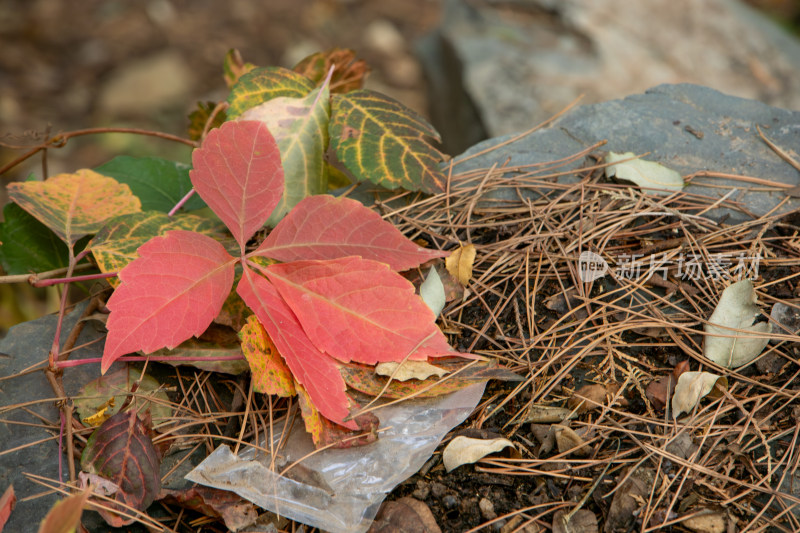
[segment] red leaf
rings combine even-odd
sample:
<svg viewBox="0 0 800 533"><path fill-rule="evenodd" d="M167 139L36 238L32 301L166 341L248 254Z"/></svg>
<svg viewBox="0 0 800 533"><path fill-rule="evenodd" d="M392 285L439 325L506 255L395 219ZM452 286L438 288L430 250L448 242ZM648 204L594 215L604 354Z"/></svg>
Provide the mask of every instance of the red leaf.
<svg viewBox="0 0 800 533"><path fill-rule="evenodd" d="M159 466L160 462L157 452L148 434L149 430L134 411L118 412L92 433L82 454L81 465L84 470L92 474L96 474L115 483L119 488L114 497L116 501L142 511L152 503L160 488ZM100 513L110 525L117 527L131 523L134 520L106 511Z"/></svg>
<svg viewBox="0 0 800 533"><path fill-rule="evenodd" d="M351 429L358 427L354 421L345 422L343 419L349 415L348 405L349 399L345 392L346 386L339 372L336 361L318 349L307 336L294 314L271 284L265 279L245 266L243 276L237 287L237 292L254 312L266 330L281 355L285 360L297 382L304 386L315 406L323 416Z"/></svg>
<svg viewBox="0 0 800 533"><path fill-rule="evenodd" d="M255 505L233 492L197 485L192 487L179 490L162 489L158 497L166 503L175 503L183 507L194 510L207 516L222 518L227 528L232 531L238 531L255 522L258 516Z"/></svg>
<svg viewBox="0 0 800 533"><path fill-rule="evenodd" d="M402 233L376 213L354 200L326 195L315 195L304 199L294 207L267 237L253 254L284 261L335 259L355 255L389 264L392 269L400 271L414 268L431 259L447 256L447 252L422 248L405 237Z"/></svg>
<svg viewBox="0 0 800 533"><path fill-rule="evenodd" d="M114 361L122 355L140 350L149 353L162 348L172 348L193 336L200 336L219 313L233 283L235 259L226 252L223 246L208 236L188 231L170 231L165 236L152 239L139 248L139 257L127 265L119 274L121 283L107 303L111 313L106 324L108 331L101 366L103 374Z"/></svg>
<svg viewBox="0 0 800 533"><path fill-rule="evenodd" d="M382 263L355 257L323 261L302 261L271 265L266 268L266 274L296 316L311 341L322 351L343 362L355 361L368 364L389 361L400 361L410 355L409 359L422 360L431 357L454 354L435 322L435 315L416 294L411 283Z"/></svg>
<svg viewBox="0 0 800 533"><path fill-rule="evenodd" d="M201 197L226 225L243 250L246 242L256 231L262 227L282 197L284 178L279 149L273 137L265 125L258 121L236 121L225 123L219 128L209 132L201 148L193 152L192 159L194 169L190 173L192 184Z"/></svg>
<svg viewBox="0 0 800 533"><path fill-rule="evenodd" d="M10 517L10 515L16 505L17 501L13 487L13 485L9 485L0 499L0 533L4 528L6 523Z"/></svg>

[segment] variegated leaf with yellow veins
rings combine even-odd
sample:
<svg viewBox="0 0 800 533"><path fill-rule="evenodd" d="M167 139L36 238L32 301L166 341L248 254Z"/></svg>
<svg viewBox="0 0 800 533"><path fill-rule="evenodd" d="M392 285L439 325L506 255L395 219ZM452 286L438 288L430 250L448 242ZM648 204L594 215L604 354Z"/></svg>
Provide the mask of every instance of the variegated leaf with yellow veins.
<svg viewBox="0 0 800 533"><path fill-rule="evenodd" d="M83 169L71 174L60 174L43 181L28 181L9 184L7 190L10 197L14 202L49 228L70 246L84 236L95 233L101 229L107 221L119 215L141 211L141 202L131 191L128 186L88 169Z"/></svg>
<svg viewBox="0 0 800 533"><path fill-rule="evenodd" d="M179 213L171 217L158 211L146 211L123 215L112 220L96 234L87 246L91 251L99 269L105 273L119 271L138 257L137 249L152 238L173 230L184 230L193 231L214 237L220 240L224 238L225 227L218 221L195 215ZM115 287L119 284L118 280L113 278L108 281Z"/></svg>
<svg viewBox="0 0 800 533"><path fill-rule="evenodd" d="M228 100L230 106L227 112L228 117L235 118L241 115L244 111L274 98L283 97L302 98L314 89L314 83L303 75L288 69L277 67L254 68L240 76L232 87Z"/></svg>
<svg viewBox="0 0 800 533"><path fill-rule="evenodd" d="M280 152L285 181L283 195L267 222L273 228L295 205L308 196L322 194L328 190L328 166L324 156L328 143L328 125L330 114L330 99L328 87L324 86L310 92L307 96L300 98L282 97L274 98L247 110L241 115L240 120L256 120L265 123L277 142Z"/></svg>
<svg viewBox="0 0 800 533"><path fill-rule="evenodd" d="M330 145L339 161L358 179L365 179L393 190L401 187L410 190L419 190L432 194L443 192L446 179L439 166L443 159L442 154L429 141L439 139L438 133L425 119L393 99L369 90L358 90L343 95L333 94L331 101Z"/></svg>

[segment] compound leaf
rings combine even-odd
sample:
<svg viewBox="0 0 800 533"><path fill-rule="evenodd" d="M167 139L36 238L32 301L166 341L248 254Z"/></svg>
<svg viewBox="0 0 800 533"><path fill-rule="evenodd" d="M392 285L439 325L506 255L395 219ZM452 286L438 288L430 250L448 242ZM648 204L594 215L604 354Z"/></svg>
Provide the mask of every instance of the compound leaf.
<svg viewBox="0 0 800 533"><path fill-rule="evenodd" d="M194 151L192 157L194 169L190 173L191 180L197 192L230 230L242 250L250 237L263 226L283 195L284 179L279 150L275 141L265 124L255 121L237 121L224 123L220 128L210 131L200 149Z"/></svg>
<svg viewBox="0 0 800 533"><path fill-rule="evenodd" d="M274 98L285 96L285 97L300 98L306 96L314 87L314 83L303 75L288 69L277 67L265 67L253 69L242 75L232 87L231 92L228 98L229 107L227 113L230 118L236 118L248 109Z"/></svg>
<svg viewBox="0 0 800 533"><path fill-rule="evenodd" d="M280 97L272 99L248 110L241 116L241 120L256 120L265 123L274 137L280 150L281 160L285 178L283 196L267 222L271 226L275 226L291 208L306 197L328 191L328 165L323 156L328 144L328 123L330 115L330 101L327 86L313 91L303 98Z"/></svg>
<svg viewBox="0 0 800 533"><path fill-rule="evenodd" d="M187 231L177 230L151 240L139 248L139 257L126 266L119 274L120 286L114 291L107 304L111 311L106 325L108 332L100 369L104 373L113 362L122 355L140 350L147 353L163 348L172 348L193 336L200 336L218 314L231 288L234 276L234 260L219 243L207 236Z"/></svg>
<svg viewBox="0 0 800 533"><path fill-rule="evenodd" d="M346 387L338 369L337 362L315 346L303 329L295 315L273 286L265 279L245 266L242 278L237 287L237 292L254 312L290 369L295 380L306 389L314 405L323 416L350 429L359 429L354 421L343 421L349 414L349 399L345 391Z"/></svg>
<svg viewBox="0 0 800 533"><path fill-rule="evenodd" d="M52 230L68 245L73 245L83 236L97 232L110 219L121 214L141 211L141 201L132 194L128 186L88 169L82 169L73 174L60 174L43 181L31 181L11 183L7 188L8 193L13 201Z"/></svg>
<svg viewBox="0 0 800 533"><path fill-rule="evenodd" d="M270 265L265 270L267 276L296 316L306 334L319 349L342 362L354 361L369 364L387 361L401 361L407 357L413 360L424 360L428 357L453 355L452 349L436 325L433 313L415 293L413 285L385 264L352 256L345 258L321 261L302 261Z"/></svg>
<svg viewBox="0 0 800 533"><path fill-rule="evenodd" d="M304 199L281 221L256 250L253 254L279 260L283 262L316 259L335 259L354 255L388 264L392 269L400 271L416 267L429 260L447 255L447 253L423 248L406 238L402 233L376 213L354 200L326 195L318 195Z"/></svg>
<svg viewBox="0 0 800 533"><path fill-rule="evenodd" d="M433 194L443 192L446 179L438 165L443 159L441 153L428 142L429 138L439 140L438 133L425 119L393 99L369 90L360 90L341 95L333 95L330 137L330 145L339 161L358 179L366 179L390 189L404 188Z"/></svg>

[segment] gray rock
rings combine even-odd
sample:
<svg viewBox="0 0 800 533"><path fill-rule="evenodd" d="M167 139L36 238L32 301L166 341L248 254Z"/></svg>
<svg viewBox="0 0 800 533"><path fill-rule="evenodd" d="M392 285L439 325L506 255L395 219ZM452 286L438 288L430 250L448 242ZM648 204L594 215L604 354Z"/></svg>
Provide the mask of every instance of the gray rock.
<svg viewBox="0 0 800 533"><path fill-rule="evenodd" d="M775 23L736 0L653 0L645 3L624 0L447 0L439 29L417 47L431 88L432 121L445 137L446 150L456 154L480 139L481 129L490 137L524 130L560 111L582 93L584 103L595 103L629 95L663 83L696 83L789 109L800 109L800 43Z"/></svg>
<svg viewBox="0 0 800 533"><path fill-rule="evenodd" d="M57 494L49 494L42 497L25 501L26 497L46 492L45 488L28 479L24 474L34 474L54 480L58 479L58 433L53 434L42 426L40 416L57 424L60 414L52 398L55 394L41 370L15 376L45 360L55 333L56 316L50 315L39 319L14 326L0 342L0 375L5 378L0 384L0 409L6 422L0 424L0 448L4 453L0 457L0 491L13 484L18 501L6 526L8 531L22 532L37 531L40 522L58 498ZM98 364L88 364L65 369L63 382L67 395L74 396L83 384L100 376ZM85 326L76 346L98 340L102 335L91 322ZM66 317L63 324L61 342L63 343L85 307L81 306ZM77 350L70 355L71 360L97 356L97 344ZM64 480L68 482L69 472L64 454L62 460ZM26 410L11 407L31 401ZM80 464L76 460L76 469L80 471Z"/></svg>
<svg viewBox="0 0 800 533"><path fill-rule="evenodd" d="M458 164L456 172L489 167L496 163L511 166L534 164L562 159L603 140L608 140L603 150L649 154L646 158L676 170L685 176L700 171L706 171L758 177L794 186L800 184L800 173L782 159L759 138L756 125L775 143L787 150L795 150L800 144L800 112L774 108L760 102L729 96L701 86L682 84L660 86L624 99L579 107L551 125L492 151ZM717 209L705 215L716 218L728 215L733 221L766 214L786 198L786 193L750 189L745 182L724 178L696 177L684 191L719 198L735 188L740 190L735 196L746 210ZM514 135L489 140L474 146L456 159L460 160L506 142ZM494 191L488 198L519 202L520 191L511 187ZM775 213L781 213L800 207L798 199L790 198ZM547 189L524 189L524 195L535 198L547 193ZM583 157L562 168L577 168L586 163ZM565 181L578 179L571 176L560 180Z"/></svg>

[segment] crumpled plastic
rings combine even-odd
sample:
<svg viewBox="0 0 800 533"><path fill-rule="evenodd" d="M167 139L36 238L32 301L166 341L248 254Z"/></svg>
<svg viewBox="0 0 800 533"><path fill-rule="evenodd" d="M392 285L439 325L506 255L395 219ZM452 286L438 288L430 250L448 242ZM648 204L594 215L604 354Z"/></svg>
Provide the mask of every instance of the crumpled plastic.
<svg viewBox="0 0 800 533"><path fill-rule="evenodd" d="M368 445L345 449L325 449L317 453L301 419L297 417L283 446L276 453L275 461L263 451L250 446L236 456L226 444L219 447L185 477L192 482L233 492L263 508L296 521L334 533L363 533L369 528L386 494L421 468L447 433L470 415L480 400L485 386L483 382L441 397L422 400L410 400L380 407L374 411L384 428L377 441ZM283 421L275 421L272 432L276 445L283 431ZM286 475L278 475L288 467ZM298 466L289 466L298 460Z"/></svg>

